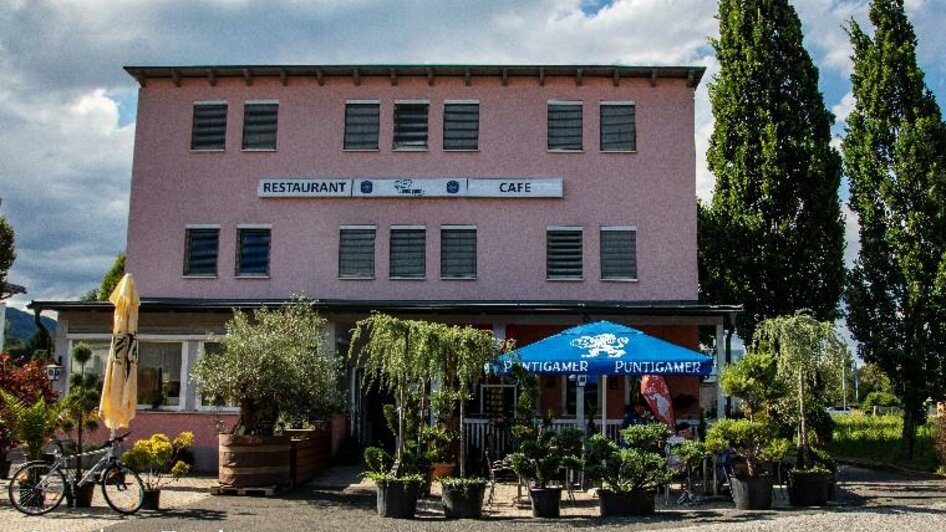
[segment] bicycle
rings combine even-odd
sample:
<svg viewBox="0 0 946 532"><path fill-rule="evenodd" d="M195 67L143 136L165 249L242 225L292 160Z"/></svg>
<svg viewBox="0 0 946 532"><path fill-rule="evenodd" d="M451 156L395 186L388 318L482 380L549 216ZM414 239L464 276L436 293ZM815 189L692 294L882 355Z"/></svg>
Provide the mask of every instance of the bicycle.
<svg viewBox="0 0 946 532"><path fill-rule="evenodd" d="M69 488L71 494L75 494L78 487L90 484L99 484L106 503L115 511L125 515L132 515L140 509L144 496L144 485L138 474L123 465L115 453L116 444L125 440L131 433L127 433L107 440L100 449L66 456L60 441L54 440L57 450L52 463L41 461L30 461L22 465L11 475L8 490L9 500L18 511L28 515L43 515L58 507ZM77 482L71 474L67 480L62 471L67 468L68 460L105 453Z"/></svg>

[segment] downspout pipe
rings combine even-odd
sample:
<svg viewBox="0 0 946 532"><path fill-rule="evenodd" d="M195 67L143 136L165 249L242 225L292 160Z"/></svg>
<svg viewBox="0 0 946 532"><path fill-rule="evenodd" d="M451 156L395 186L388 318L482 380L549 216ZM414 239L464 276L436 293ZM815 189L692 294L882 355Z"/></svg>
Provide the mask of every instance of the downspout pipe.
<svg viewBox="0 0 946 532"><path fill-rule="evenodd" d="M42 308L34 308L34 322L40 332L41 331L45 341L45 348L48 359L52 357L52 339L48 330L42 322L41 317Z"/></svg>

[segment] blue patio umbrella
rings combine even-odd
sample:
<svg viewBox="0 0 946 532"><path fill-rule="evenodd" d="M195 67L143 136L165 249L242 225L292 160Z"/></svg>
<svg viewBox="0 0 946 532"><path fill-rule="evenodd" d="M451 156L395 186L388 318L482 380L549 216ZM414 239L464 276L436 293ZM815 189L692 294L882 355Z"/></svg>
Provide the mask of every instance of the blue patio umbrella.
<svg viewBox="0 0 946 532"><path fill-rule="evenodd" d="M500 356L494 367L494 372L502 374L510 372L514 364L521 364L531 373L570 375L672 375L703 376L711 374L713 363L712 358L652 336L634 328L606 321L601 321L571 328L549 337Z"/></svg>

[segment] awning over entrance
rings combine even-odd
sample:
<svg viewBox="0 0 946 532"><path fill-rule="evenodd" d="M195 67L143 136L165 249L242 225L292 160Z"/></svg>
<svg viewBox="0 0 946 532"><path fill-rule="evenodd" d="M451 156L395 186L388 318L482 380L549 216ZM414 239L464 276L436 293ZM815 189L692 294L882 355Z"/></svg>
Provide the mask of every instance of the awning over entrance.
<svg viewBox="0 0 946 532"><path fill-rule="evenodd" d="M501 356L495 369L497 373L509 373L514 364L521 364L531 373L576 375L673 375L704 376L712 373L713 359L699 353L646 334L634 328L606 321L600 321L574 327Z"/></svg>

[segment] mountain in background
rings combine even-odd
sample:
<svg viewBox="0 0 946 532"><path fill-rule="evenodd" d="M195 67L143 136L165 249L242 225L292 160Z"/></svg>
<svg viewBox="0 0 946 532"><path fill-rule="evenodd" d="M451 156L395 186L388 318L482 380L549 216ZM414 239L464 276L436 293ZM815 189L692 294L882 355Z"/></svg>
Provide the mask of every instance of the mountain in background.
<svg viewBox="0 0 946 532"><path fill-rule="evenodd" d="M10 307L6 307L6 321L10 327L8 340L18 342L26 342L37 330L33 314ZM43 324L48 330L51 336L55 336L57 323L54 319L42 315L41 320Z"/></svg>

